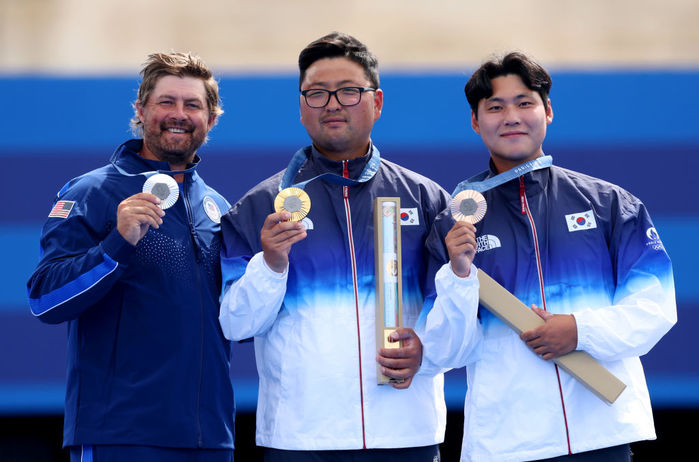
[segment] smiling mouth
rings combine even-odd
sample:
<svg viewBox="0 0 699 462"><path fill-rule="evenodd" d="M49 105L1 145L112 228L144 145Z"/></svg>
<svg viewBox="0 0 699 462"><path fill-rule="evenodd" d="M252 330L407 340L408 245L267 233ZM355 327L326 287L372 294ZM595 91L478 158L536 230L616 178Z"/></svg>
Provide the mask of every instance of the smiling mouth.
<svg viewBox="0 0 699 462"><path fill-rule="evenodd" d="M175 134L184 134L189 132L191 130L184 129L186 128L176 127L166 127L165 126L164 131Z"/></svg>

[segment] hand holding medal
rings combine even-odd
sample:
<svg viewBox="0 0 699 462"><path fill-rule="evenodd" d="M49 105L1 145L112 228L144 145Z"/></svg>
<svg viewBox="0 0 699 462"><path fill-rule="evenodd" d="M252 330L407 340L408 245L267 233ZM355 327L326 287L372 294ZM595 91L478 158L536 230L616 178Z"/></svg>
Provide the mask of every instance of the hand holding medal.
<svg viewBox="0 0 699 462"><path fill-rule="evenodd" d="M485 215L487 208L486 200L481 193L470 189L465 189L456 194L453 198L450 207L451 213L456 222L445 238L445 242L453 271L458 277L467 277L470 273L470 269L477 247L474 224L480 221Z"/></svg>

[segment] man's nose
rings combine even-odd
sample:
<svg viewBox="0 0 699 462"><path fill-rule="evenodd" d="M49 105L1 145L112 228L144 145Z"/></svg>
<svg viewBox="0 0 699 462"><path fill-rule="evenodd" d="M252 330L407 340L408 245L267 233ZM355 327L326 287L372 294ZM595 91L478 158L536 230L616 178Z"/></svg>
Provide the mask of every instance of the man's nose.
<svg viewBox="0 0 699 462"><path fill-rule="evenodd" d="M182 120L186 118L187 117L186 115L185 106L183 101L177 101L173 106L170 113L170 117L174 118L178 120Z"/></svg>
<svg viewBox="0 0 699 462"><path fill-rule="evenodd" d="M505 118L504 116L505 125L518 125L520 122L519 111L517 111L517 108L507 106L504 111Z"/></svg>
<svg viewBox="0 0 699 462"><path fill-rule="evenodd" d="M337 110L341 108L342 106L339 101L338 93L333 93L335 94L331 94L328 102L326 106L326 110Z"/></svg>
<svg viewBox="0 0 699 462"><path fill-rule="evenodd" d="M519 113L515 107L506 106L504 110L504 123L507 125L515 125L520 123L520 118Z"/></svg>

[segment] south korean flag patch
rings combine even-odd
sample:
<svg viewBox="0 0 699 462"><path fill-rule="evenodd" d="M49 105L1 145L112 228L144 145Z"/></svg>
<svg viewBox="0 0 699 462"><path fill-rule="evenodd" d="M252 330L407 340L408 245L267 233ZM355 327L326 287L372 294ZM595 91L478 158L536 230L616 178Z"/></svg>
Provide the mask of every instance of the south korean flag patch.
<svg viewBox="0 0 699 462"><path fill-rule="evenodd" d="M594 214L592 210L582 212L565 215L565 218L568 229L569 232L578 231L596 228L597 226Z"/></svg>
<svg viewBox="0 0 699 462"><path fill-rule="evenodd" d="M419 225L419 216L417 208L400 208L400 214L401 226Z"/></svg>

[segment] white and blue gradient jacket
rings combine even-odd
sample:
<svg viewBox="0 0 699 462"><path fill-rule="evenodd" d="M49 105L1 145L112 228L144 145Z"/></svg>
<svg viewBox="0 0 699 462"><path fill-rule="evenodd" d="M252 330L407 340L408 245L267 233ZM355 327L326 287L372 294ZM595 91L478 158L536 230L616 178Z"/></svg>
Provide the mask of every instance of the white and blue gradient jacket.
<svg viewBox="0 0 699 462"><path fill-rule="evenodd" d="M526 174L484 193L489 208L483 220L476 225L478 245L474 266L484 270L528 306L534 304L556 314L573 314L578 325L578 349L588 352L628 386L613 405L608 405L552 362L541 360L516 333L488 311L477 307L477 283L475 267L468 279L456 277L447 263L436 275L437 299L426 323L426 332L419 332L424 343L423 368L467 366L467 388L462 461L517 461L546 458L655 438L649 395L639 357L649 351L677 320L671 262L643 204L622 188L588 176L554 166ZM440 235L446 232L454 222L446 213L435 221ZM436 237L429 242L431 250L445 252L443 241Z"/></svg>
<svg viewBox="0 0 699 462"><path fill-rule="evenodd" d="M58 199L76 202L67 218L48 218L41 235L41 259L28 284L29 302L33 314L45 323L68 323L67 381L63 445L138 445L193 448L233 448L234 403L229 371L231 349L218 324L220 284L220 222L211 209L227 210L228 202L205 183L195 170L187 173L177 202L167 210L159 229L151 228L134 248L116 230L117 205L128 197L142 191L145 177L137 173L159 170L170 171L169 163L146 160L138 154L142 147L142 140L129 140L117 149L110 164L71 180L60 192Z"/></svg>
<svg viewBox="0 0 699 462"><path fill-rule="evenodd" d="M432 445L443 441L446 417L442 375L416 377L407 390L397 390L387 385L377 386L376 354L373 199L379 196L399 196L405 215L402 225L403 310L405 327L412 327L430 306L434 296L433 282L435 271L447 260L433 261L427 253L424 245L434 219L447 204L448 196L435 182L381 158L379 171L367 182L347 187L319 179L304 187L312 202L306 221L307 237L291 248L288 271L282 275L273 272L263 262L260 243L260 231L266 216L274 211L273 204L283 172L266 180L245 195L222 220L223 241L222 260L224 287L232 282L223 295L220 320L225 336L235 340L254 337L257 367L260 380L257 413L257 445L292 450L319 450L410 447ZM309 147L304 150L308 158L296 178L297 182L328 172L357 179L370 155L345 162L333 162Z"/></svg>

